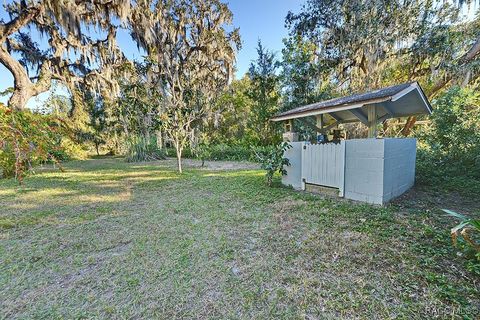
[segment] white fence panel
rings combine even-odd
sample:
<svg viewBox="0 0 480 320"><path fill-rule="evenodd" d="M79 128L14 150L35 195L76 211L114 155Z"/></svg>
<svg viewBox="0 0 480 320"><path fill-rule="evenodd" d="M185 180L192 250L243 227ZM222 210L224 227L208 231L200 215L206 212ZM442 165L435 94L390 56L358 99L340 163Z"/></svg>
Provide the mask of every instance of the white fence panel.
<svg viewBox="0 0 480 320"><path fill-rule="evenodd" d="M303 147L302 154L302 178L305 184L306 183L336 188L339 189L340 196L343 196L344 188L345 156L345 141L341 141L340 143L312 144L308 144Z"/></svg>

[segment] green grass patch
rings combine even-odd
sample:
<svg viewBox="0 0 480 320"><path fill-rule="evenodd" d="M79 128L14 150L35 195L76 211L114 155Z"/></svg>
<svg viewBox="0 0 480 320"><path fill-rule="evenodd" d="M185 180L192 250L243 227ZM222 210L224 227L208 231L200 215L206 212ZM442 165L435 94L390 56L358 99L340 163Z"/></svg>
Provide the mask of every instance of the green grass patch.
<svg viewBox="0 0 480 320"><path fill-rule="evenodd" d="M67 163L65 174L43 167L20 187L10 180L0 180L0 307L5 318L216 318L247 319L354 318L457 318L474 319L480 312L479 275L465 267L468 262L451 244L449 229L456 223L441 213L441 207L464 205L457 195L451 204L448 193L438 201L438 189L429 193L426 184L412 194L386 207L379 207L299 192L280 186L280 177L276 176L273 188L265 187L264 172L239 165L227 170L218 162L201 169L192 161L181 176L174 171L175 160L131 164L117 158L102 158ZM476 212L475 204L468 203L469 212Z"/></svg>

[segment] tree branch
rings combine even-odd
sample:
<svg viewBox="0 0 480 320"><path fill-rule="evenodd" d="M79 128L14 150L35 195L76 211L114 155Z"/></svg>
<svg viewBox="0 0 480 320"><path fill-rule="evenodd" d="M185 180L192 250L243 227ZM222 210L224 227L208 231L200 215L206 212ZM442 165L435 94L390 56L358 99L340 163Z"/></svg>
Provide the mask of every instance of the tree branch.
<svg viewBox="0 0 480 320"><path fill-rule="evenodd" d="M21 12L17 17L5 24L0 24L0 43L3 43L7 37L15 33L21 28L29 23L37 14L41 12L41 9L37 7L31 7L21 11Z"/></svg>

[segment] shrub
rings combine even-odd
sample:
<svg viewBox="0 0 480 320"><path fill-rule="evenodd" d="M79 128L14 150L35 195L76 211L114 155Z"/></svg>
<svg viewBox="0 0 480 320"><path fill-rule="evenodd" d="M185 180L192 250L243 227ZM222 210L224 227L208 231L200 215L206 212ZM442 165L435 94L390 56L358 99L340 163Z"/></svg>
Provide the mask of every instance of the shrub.
<svg viewBox="0 0 480 320"><path fill-rule="evenodd" d="M480 93L476 90L469 88L465 88L453 87L433 102L434 108L431 118L433 124L426 129L422 136L427 145L427 152L431 153L432 157L437 159L437 165L456 168L460 168L466 174L480 178Z"/></svg>
<svg viewBox="0 0 480 320"><path fill-rule="evenodd" d="M292 146L286 142L270 147L266 149L262 152L256 154L261 164L262 169L266 170L266 182L268 186L272 186L272 181L275 171L285 176L286 172L284 166L289 166L290 164L288 159L284 157L284 152Z"/></svg>
<svg viewBox="0 0 480 320"><path fill-rule="evenodd" d="M63 170L56 155L62 154L61 137L67 135L68 129L67 125L58 118L51 115L44 115L33 113L29 110L21 111L14 111L0 104L0 161L1 175L4 177L13 177L22 183L24 177L27 173L31 172L34 166L42 162L51 161L59 165L59 169Z"/></svg>
<svg viewBox="0 0 480 320"><path fill-rule="evenodd" d="M136 136L127 141L127 152L125 158L127 162L136 162L149 161L162 160L166 158L165 151L158 147L155 138L147 139L142 136Z"/></svg>
<svg viewBox="0 0 480 320"><path fill-rule="evenodd" d="M182 152L182 158L193 159L191 158L196 158L195 152L190 148L184 148ZM165 148L165 155L169 157L176 157L176 152L175 148Z"/></svg>
<svg viewBox="0 0 480 320"><path fill-rule="evenodd" d="M239 145L216 144L210 147L210 160L219 160L242 161L249 161L254 160L254 154L251 149L251 148Z"/></svg>
<svg viewBox="0 0 480 320"><path fill-rule="evenodd" d="M213 160L218 161L222 160L227 161L247 161L258 162L257 153L263 153L269 147L255 146L231 145L225 144L213 144L202 150L203 146L201 144L197 149L185 148L182 155L185 158L196 158L202 160ZM165 153L169 156L175 156L175 150L172 148L168 148Z"/></svg>
<svg viewBox="0 0 480 320"><path fill-rule="evenodd" d="M202 162L201 166L203 167L204 165L205 160L207 160L211 159L212 151L212 146L206 143L203 143L199 145L195 150L196 157L199 158Z"/></svg>

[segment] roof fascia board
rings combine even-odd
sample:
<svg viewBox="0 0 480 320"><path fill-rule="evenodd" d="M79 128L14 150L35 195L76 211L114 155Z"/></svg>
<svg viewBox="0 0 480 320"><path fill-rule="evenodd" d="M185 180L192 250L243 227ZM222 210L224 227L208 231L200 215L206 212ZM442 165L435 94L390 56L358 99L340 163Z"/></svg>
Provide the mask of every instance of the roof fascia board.
<svg viewBox="0 0 480 320"><path fill-rule="evenodd" d="M411 92L415 90L416 90L419 95L421 98L429 114L433 113L432 112L431 106L423 91L419 85L418 82L414 82L407 88L394 95L393 95L391 100L392 102L396 101Z"/></svg>
<svg viewBox="0 0 480 320"><path fill-rule="evenodd" d="M398 100L404 96L412 91L417 89L418 88L414 85L416 84L414 82L413 84L392 96L391 101L394 102Z"/></svg>
<svg viewBox="0 0 480 320"><path fill-rule="evenodd" d="M428 100L428 99L422 89L416 81L414 84L425 105L428 112L430 115L432 112L432 108Z"/></svg>
<svg viewBox="0 0 480 320"><path fill-rule="evenodd" d="M336 112L360 108L367 104L373 104L382 102L387 101L391 99L391 97L382 98L370 100L360 103L343 105L334 107L314 110L302 112L281 116L271 118L270 120L275 122L278 121L300 118L311 116Z"/></svg>

